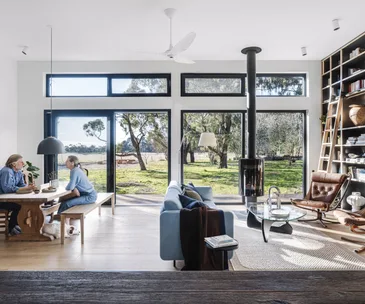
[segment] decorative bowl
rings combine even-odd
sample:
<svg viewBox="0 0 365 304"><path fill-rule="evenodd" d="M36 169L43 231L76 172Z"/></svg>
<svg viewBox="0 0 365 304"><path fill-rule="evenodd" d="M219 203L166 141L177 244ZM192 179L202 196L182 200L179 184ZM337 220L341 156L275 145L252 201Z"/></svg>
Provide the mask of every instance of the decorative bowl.
<svg viewBox="0 0 365 304"><path fill-rule="evenodd" d="M274 209L272 210L271 211L271 215L276 217L285 218L289 216L290 212L289 210L281 209Z"/></svg>

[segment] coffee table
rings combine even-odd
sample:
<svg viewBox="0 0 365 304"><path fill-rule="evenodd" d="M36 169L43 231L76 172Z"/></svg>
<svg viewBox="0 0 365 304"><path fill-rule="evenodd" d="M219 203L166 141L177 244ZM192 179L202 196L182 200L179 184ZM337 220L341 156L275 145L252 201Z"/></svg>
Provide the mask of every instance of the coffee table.
<svg viewBox="0 0 365 304"><path fill-rule="evenodd" d="M290 206L284 206L280 209L283 209L289 211L289 215L285 217L280 217L272 215L268 207L268 205L264 204L256 204L249 207L248 211L248 215L247 222L254 220L251 218L254 217L257 222L257 218L261 219L261 228L263 236L264 241L268 243L269 235L270 231L281 233L292 234L293 227L288 222L297 220L305 216L306 212L301 211L297 210ZM275 222L285 222L285 224L279 227L271 226Z"/></svg>

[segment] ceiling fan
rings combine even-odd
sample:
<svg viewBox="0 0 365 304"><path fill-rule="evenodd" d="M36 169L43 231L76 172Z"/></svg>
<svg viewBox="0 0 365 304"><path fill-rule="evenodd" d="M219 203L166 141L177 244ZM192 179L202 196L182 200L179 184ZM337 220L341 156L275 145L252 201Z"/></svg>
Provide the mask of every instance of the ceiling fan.
<svg viewBox="0 0 365 304"><path fill-rule="evenodd" d="M191 32L188 34L182 39L177 43L174 46L172 43L172 19L176 11L177 10L172 8L168 8L164 10L164 11L166 15L170 20L170 41L169 48L163 53L162 54L175 61L175 62L187 64L194 64L195 62L180 55L180 53L181 53L187 50L193 42L196 36L196 32Z"/></svg>

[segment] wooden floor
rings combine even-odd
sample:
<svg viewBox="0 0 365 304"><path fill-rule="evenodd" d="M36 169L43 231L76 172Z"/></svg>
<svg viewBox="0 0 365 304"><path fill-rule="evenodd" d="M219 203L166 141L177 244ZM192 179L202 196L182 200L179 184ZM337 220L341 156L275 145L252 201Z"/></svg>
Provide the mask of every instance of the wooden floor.
<svg viewBox="0 0 365 304"><path fill-rule="evenodd" d="M90 302L103 303L243 303L286 303L297 304L302 303L309 304L323 303L340 304L365 302L364 277L364 272L298 272L294 271L288 272L210 272L205 272L3 272L0 277L1 295L1 303L54 303L77 302L86 303Z"/></svg>
<svg viewBox="0 0 365 304"><path fill-rule="evenodd" d="M112 216L110 206L103 206L100 218L96 209L85 218L85 244L81 247L79 235L65 240L65 245L61 245L59 240L48 242L4 242L4 236L0 234L0 270L61 270L74 271L78 270L97 271L176 271L171 261L164 261L159 258L159 217L162 197L152 197L125 196L118 199L115 215ZM337 225L330 229L325 229L317 224L312 224L318 229L339 240L342 236L361 238L348 231L348 227ZM219 208L226 210L245 210L243 205L225 206ZM341 242L353 249L359 245ZM235 223L239 225L239 219L235 218ZM147 202L147 205L141 205L141 202Z"/></svg>

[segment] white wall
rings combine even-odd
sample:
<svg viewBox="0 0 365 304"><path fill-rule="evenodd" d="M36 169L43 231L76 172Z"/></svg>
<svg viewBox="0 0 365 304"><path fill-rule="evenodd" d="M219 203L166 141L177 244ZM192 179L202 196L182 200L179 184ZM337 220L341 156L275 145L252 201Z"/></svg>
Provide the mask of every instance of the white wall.
<svg viewBox="0 0 365 304"><path fill-rule="evenodd" d="M15 61L1 57L0 62L0 136L0 167L4 166L7 159L11 154L17 153L17 65Z"/></svg>
<svg viewBox="0 0 365 304"><path fill-rule="evenodd" d="M172 73L172 97L96 98L53 98L53 109L171 109L172 113L172 178L176 180L178 170L177 160L180 132L180 111L190 109L203 110L207 109L226 110L235 110L246 109L246 98L240 97L180 97L180 73L184 72L201 73L246 73L246 61L200 61L193 65L183 65L168 61L113 61L108 62L54 62L52 73ZM257 73L298 73L307 73L308 97L264 98L257 98L257 110L306 110L308 126L308 173L317 168L320 145L320 114L321 110L320 85L320 61L257 61ZM37 145L43 138L43 110L50 107L49 100L45 98L45 74L50 72L50 62L18 62L18 103L19 107L18 116L18 150L36 164L42 167L43 163L42 157L36 154ZM28 120L20 117L28 117L31 121L31 129Z"/></svg>

